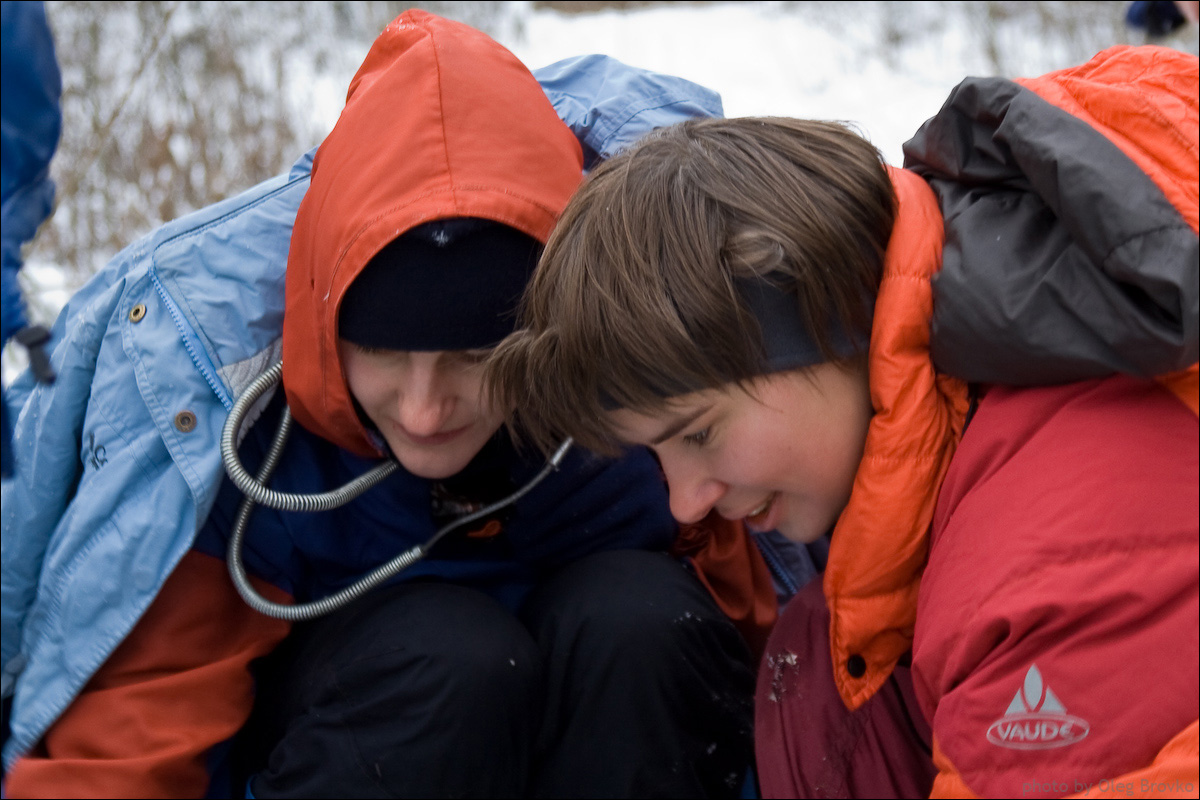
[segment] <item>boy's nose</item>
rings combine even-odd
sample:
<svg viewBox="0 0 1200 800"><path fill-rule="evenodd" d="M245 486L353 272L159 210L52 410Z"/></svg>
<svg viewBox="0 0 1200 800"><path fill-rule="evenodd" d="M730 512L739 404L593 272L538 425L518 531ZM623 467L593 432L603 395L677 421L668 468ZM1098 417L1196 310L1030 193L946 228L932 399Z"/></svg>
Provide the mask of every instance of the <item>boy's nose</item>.
<svg viewBox="0 0 1200 800"><path fill-rule="evenodd" d="M708 514L728 489L725 484L706 475L703 471L678 464L669 463L669 459L663 458L661 463L668 482L670 510L675 519L680 523L687 524L698 522Z"/></svg>
<svg viewBox="0 0 1200 800"><path fill-rule="evenodd" d="M436 370L430 369L418 365L409 370L400 393L399 406L399 422L406 432L418 436L429 436L440 432L453 410L453 397L442 385Z"/></svg>

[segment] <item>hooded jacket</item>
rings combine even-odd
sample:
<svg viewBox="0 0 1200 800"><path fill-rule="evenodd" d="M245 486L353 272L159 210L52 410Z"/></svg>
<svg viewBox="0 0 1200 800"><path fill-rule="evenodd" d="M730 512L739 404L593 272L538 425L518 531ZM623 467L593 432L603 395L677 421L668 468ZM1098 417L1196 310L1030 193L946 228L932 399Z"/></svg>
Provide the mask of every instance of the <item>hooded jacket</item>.
<svg viewBox="0 0 1200 800"><path fill-rule="evenodd" d="M52 387L16 386L25 405L18 428L18 457L31 468L4 489L4 693L14 699L6 756L6 795L79 796L100 791L117 796L203 795L219 748L244 722L254 695L248 664L286 636L287 625L250 611L232 589L223 561L223 537L239 497L223 479L217 443L231 399L279 355L281 327L285 390L305 427L295 431L276 478L292 491L327 491L342 472L357 474L381 451L355 416L336 358L337 303L351 278L388 238L427 219L468 214L504 222L542 240L578 179L583 158L611 154L650 129L692 116L720 114L719 98L695 85L592 55L541 70L545 90L506 50L476 31L421 12L408 12L381 34L351 87L347 111L315 159L302 158L288 175L166 226L128 248L73 298L55 325L55 358L62 379ZM652 461L601 466L578 454L510 519L508 543L532 547L528 560L492 555L421 562L445 578L518 588L540 569L606 546L666 548L675 530L666 511L650 515L640 487L662 487ZM404 474L349 507L401 527L360 548L346 548L341 518L256 511L246 555L258 590L276 602L327 594L399 552L398 538L424 539L430 523L428 484ZM264 450L272 425L263 423L246 434L242 453ZM406 492L419 499L421 517L405 507Z"/></svg>
<svg viewBox="0 0 1200 800"><path fill-rule="evenodd" d="M906 148L908 171L894 171L900 211L887 254L871 342L870 379L875 411L851 500L835 528L825 579L835 683L851 710L871 698L910 647L916 692L934 732L935 796L1016 795L1033 782L1046 795L1106 790L1165 794L1195 792L1197 681L1197 238L1197 60L1159 48L1113 48L1080 67L1028 81L968 79ZM933 357L968 378L1036 385L1057 376L1076 382L1028 390L985 387L967 432L968 386L936 369L930 355L930 318ZM1155 382L1126 376L1081 379L1122 370L1141 377L1168 371Z"/></svg>
<svg viewBox="0 0 1200 800"><path fill-rule="evenodd" d="M314 158L312 182L299 211L290 251L283 341L284 383L292 413L303 426L338 446L362 456L381 456L378 445L371 442L354 410L338 356L337 319L343 294L373 256L400 234L424 222L453 217L476 217L503 223L543 242L582 177L583 155L579 143L546 101L536 81L519 61L484 34L425 13L409 12L396 19L382 34L350 84L343 115ZM398 101L413 113L388 113Z"/></svg>

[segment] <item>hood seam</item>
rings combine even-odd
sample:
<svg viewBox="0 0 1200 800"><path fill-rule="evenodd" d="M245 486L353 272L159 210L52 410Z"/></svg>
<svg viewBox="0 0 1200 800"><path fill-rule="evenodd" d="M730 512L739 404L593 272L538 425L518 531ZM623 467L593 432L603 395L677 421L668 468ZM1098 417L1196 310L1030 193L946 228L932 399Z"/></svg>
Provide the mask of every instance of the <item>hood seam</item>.
<svg viewBox="0 0 1200 800"><path fill-rule="evenodd" d="M446 107L444 97L444 82L442 78L440 45L436 37L430 33L438 91L439 116L439 127L441 135L441 141L447 179L454 205L458 206L457 192L455 185L454 173L451 165L448 141L448 133L446 125Z"/></svg>

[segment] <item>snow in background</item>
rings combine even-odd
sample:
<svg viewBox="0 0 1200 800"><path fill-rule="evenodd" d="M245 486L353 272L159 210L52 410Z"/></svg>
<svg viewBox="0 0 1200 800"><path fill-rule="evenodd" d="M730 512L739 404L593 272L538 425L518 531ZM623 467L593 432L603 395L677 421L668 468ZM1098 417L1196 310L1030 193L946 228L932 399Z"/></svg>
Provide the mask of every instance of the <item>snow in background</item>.
<svg viewBox="0 0 1200 800"><path fill-rule="evenodd" d="M867 0L859 2L784 2L678 3L591 13L562 13L537 3L442 3L437 10L483 27L532 68L572 56L601 52L633 65L684 77L720 92L727 116L776 115L849 121L894 163L902 162L901 146L941 105L951 89L967 75L1030 76L1079 63L1110 44L1143 41L1142 35L1123 26L1124 3L981 3L959 2L892 3ZM286 99L315 145L337 120L349 80L369 48L372 37L349 38L331 30L316 57L299 50L261 69L283 73ZM48 324L87 275L115 253L104 251L75 260L89 263L66 270L34 249L23 273L33 319ZM263 37L313 25L309 11L263 23ZM194 146L185 135L174 133L167 140L172 158L186 163ZM167 19L174 28L213 6L179 4L180 12ZM5 385L20 365L21 354L6 346L3 360ZM1196 53L1196 27L1167 43ZM115 42L114 57L136 62L139 54ZM135 63L126 95L141 89ZM121 234L126 244L149 230ZM270 169L286 170L290 157Z"/></svg>
<svg viewBox="0 0 1200 800"><path fill-rule="evenodd" d="M526 24L524 40L509 46L526 65L539 66L583 52L603 53L633 65L683 77L718 91L722 96L726 116L789 116L851 121L894 163L901 162L900 146L941 104L950 89L966 74L984 69L966 50L962 32L951 30L919 50L886 55L868 40L869 21L840 32L831 30L804 14L794 12L776 3L732 3L701 7L693 6L651 8L634 13L604 12L581 17L544 12L532 14ZM869 13L869 3L855 3Z"/></svg>
<svg viewBox="0 0 1200 800"><path fill-rule="evenodd" d="M901 145L939 109L951 89L969 75L1034 76L1082 62L1109 45L1142 41L1142 37L1122 24L1126 3L1012 3L1010 13L995 13L1004 4L939 2L907 3L861 1L821 3L755 2L701 4L675 3L628 12L610 11L584 15L562 15L546 9L529 14L518 41L501 41L533 68L585 52L605 53L630 64L687 78L721 93L727 116L790 116L839 120L853 123L895 164L902 162Z"/></svg>

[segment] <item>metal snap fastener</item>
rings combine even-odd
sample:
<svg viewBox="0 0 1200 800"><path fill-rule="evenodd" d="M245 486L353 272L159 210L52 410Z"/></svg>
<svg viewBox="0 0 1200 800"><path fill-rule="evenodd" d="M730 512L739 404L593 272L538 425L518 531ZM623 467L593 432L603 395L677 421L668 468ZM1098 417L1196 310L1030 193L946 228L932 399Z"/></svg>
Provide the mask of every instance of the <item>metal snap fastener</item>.
<svg viewBox="0 0 1200 800"><path fill-rule="evenodd" d="M146 306L143 304L137 304L129 311L129 318L131 322L136 323L140 322L144 317L146 313Z"/></svg>
<svg viewBox="0 0 1200 800"><path fill-rule="evenodd" d="M176 428L180 431L186 433L190 432L195 429L197 422L197 418L193 412L185 410L180 412L175 416L174 423Z"/></svg>

